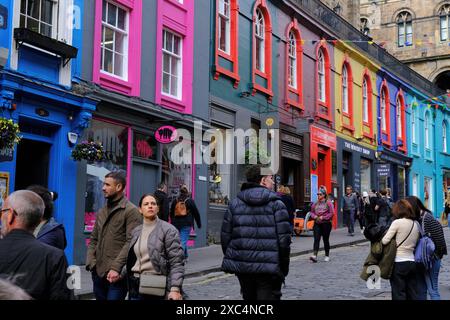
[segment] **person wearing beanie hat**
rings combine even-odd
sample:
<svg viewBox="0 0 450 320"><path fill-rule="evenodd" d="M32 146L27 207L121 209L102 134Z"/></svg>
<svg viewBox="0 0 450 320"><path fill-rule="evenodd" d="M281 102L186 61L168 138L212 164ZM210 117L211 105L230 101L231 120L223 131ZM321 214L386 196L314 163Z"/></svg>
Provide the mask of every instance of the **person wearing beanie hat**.
<svg viewBox="0 0 450 320"><path fill-rule="evenodd" d="M311 210L311 218L315 221L313 229L314 236L313 255L309 258L312 262L316 263L321 239L323 237L324 246L325 252L325 256L324 261L327 262L330 260L329 256L330 248L329 237L331 232L332 226L331 222L334 214L334 208L332 203L327 198L327 190L321 186L317 194L318 198L317 202L312 205Z"/></svg>

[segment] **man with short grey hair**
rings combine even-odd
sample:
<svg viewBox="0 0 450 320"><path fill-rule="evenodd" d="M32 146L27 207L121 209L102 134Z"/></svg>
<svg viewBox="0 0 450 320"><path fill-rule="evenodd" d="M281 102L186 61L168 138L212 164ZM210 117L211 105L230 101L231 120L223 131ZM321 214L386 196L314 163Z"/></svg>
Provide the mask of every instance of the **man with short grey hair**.
<svg viewBox="0 0 450 320"><path fill-rule="evenodd" d="M32 191L22 190L11 193L5 201L0 211L2 228L1 232L4 238L0 242L0 274L4 277L11 277L15 279L15 283L36 300L71 299L71 292L67 286L67 270L68 264L63 251L40 242L33 236L33 232L42 218L45 206L41 197Z"/></svg>

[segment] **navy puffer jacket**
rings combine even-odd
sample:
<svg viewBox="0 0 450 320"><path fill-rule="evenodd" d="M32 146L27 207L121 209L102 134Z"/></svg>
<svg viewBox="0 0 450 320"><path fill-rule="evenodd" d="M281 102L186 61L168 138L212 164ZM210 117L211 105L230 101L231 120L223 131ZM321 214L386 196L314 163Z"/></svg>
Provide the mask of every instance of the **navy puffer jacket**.
<svg viewBox="0 0 450 320"><path fill-rule="evenodd" d="M221 235L221 244L224 255L222 270L229 273L246 274L271 274L286 277L289 270L289 262L291 238L289 216L286 207L276 193L256 184L244 184L240 193L229 205L224 218Z"/></svg>

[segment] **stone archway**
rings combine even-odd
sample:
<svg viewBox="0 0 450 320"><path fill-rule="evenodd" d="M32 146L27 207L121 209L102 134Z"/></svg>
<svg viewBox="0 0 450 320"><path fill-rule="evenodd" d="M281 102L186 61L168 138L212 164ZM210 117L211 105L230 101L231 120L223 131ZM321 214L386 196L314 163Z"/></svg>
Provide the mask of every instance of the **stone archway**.
<svg viewBox="0 0 450 320"><path fill-rule="evenodd" d="M450 70L448 70L440 73L436 76L433 82L440 88L444 90L450 90Z"/></svg>

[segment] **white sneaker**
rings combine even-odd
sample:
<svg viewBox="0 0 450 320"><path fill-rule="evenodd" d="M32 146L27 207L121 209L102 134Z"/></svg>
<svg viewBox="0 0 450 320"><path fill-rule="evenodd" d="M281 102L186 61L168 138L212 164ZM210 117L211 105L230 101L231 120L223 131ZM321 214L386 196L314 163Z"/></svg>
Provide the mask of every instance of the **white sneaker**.
<svg viewBox="0 0 450 320"><path fill-rule="evenodd" d="M329 256L325 256L324 260L325 262L329 262L330 260Z"/></svg>

